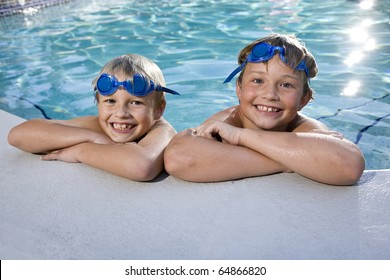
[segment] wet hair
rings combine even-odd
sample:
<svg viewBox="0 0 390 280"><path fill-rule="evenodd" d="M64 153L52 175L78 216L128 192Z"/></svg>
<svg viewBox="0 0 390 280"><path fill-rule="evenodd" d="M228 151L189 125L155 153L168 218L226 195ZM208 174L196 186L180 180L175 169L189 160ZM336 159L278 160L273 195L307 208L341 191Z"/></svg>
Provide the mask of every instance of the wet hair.
<svg viewBox="0 0 390 280"><path fill-rule="evenodd" d="M318 68L314 56L309 52L301 41L293 35L272 34L268 36L254 41L241 50L238 56L238 64L241 65L246 59L251 52L254 46L258 44L264 42L276 46L283 47L285 50L285 56L289 65L290 65L293 70L303 59L305 62L309 73L309 77L304 76L304 94L306 94L309 90L311 95L312 91L309 85L309 78L314 78L318 72ZM237 80L240 86L245 70L246 64L244 68L241 72Z"/></svg>
<svg viewBox="0 0 390 280"><path fill-rule="evenodd" d="M150 81L151 80L157 85L165 86L165 80L161 70L153 61L143 56L135 54L126 54L112 59L104 65L96 78L92 81L92 85L95 91L95 100L98 101L99 94L96 90L96 86L97 80L102 73L112 74L113 75L122 74L132 80L133 75L137 73L143 76ZM155 104L156 107L160 106L165 99L164 91L156 91L153 92Z"/></svg>

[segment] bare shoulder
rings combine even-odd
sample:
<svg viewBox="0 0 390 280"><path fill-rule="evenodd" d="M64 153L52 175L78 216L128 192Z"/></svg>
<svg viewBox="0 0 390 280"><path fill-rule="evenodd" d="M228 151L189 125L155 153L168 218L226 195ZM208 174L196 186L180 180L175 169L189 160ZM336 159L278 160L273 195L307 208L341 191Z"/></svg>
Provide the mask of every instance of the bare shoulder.
<svg viewBox="0 0 390 280"><path fill-rule="evenodd" d="M315 129L324 130L329 130L327 126L321 122L312 118L306 116L302 114L298 114L296 118L289 124L288 131L301 132L308 132Z"/></svg>
<svg viewBox="0 0 390 280"><path fill-rule="evenodd" d="M162 143L163 145L167 145L172 138L176 135L176 132L172 125L169 122L162 118L158 119L155 123L147 133L138 143L142 146L154 146L158 144L156 143Z"/></svg>
<svg viewBox="0 0 390 280"><path fill-rule="evenodd" d="M172 125L167 121L163 118L159 118L161 119L157 120L150 130L150 132L156 130L160 131L158 132L165 131L170 134L174 133L173 134L173 135L177 133L176 132Z"/></svg>
<svg viewBox="0 0 390 280"><path fill-rule="evenodd" d="M206 123L212 121L224 121L229 118L230 118L232 114L236 111L237 106L233 106L218 112L212 115L203 122Z"/></svg>

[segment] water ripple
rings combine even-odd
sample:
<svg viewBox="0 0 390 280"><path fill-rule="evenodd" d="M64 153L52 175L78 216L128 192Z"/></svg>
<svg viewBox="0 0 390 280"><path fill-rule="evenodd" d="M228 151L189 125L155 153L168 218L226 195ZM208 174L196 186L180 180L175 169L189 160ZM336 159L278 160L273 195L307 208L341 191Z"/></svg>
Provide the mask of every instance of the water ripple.
<svg viewBox="0 0 390 280"><path fill-rule="evenodd" d="M362 10L356 1L341 0L319 1L293 1L289 0L267 1L157 0L144 1L120 0L111 1L95 0L69 1L66 5L42 9L33 15L24 15L0 17L0 87L0 108L25 118L46 117L62 119L96 113L90 83L103 64L115 56L127 53L138 53L154 59L162 69L168 84L183 94L178 98L167 96L168 104L165 117L179 130L197 125L212 113L237 103L234 84L223 85L222 81L236 66L236 58L239 50L253 40L273 32L293 33L299 36L315 56L319 67L319 74L311 83L316 92L314 101L304 108L304 113L323 122L333 129L338 130L359 144L367 158L367 167L373 169L390 168L389 123L390 100L389 95L390 73L390 32L388 26L389 4L385 1L376 1L373 10ZM346 87L353 82L361 86L354 91L354 96L344 95ZM364 48L366 40L372 43Z"/></svg>

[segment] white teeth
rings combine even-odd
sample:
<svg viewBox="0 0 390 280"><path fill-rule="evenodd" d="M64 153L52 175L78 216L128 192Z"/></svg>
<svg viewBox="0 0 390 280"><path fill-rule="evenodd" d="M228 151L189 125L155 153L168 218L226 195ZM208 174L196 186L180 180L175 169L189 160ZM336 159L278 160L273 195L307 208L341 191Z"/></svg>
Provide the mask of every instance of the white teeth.
<svg viewBox="0 0 390 280"><path fill-rule="evenodd" d="M265 106L261 105L259 105L258 104L257 109L264 112L276 112L280 111L280 109L272 107Z"/></svg>
<svg viewBox="0 0 390 280"><path fill-rule="evenodd" d="M122 130L126 130L131 128L131 125L127 124L113 123L114 130L115 129Z"/></svg>

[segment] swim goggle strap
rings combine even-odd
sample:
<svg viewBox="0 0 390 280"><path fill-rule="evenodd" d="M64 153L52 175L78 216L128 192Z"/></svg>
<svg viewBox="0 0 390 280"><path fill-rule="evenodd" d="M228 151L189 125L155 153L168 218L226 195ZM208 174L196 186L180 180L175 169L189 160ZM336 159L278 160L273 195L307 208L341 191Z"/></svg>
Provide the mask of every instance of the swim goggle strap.
<svg viewBox="0 0 390 280"><path fill-rule="evenodd" d="M243 63L234 70L226 79L224 83L230 82L234 76L240 72L248 62L255 63L265 62L269 60L274 56L276 51L279 53L280 58L284 63L288 64L287 58L285 56L285 48L277 46L273 46L267 43L259 43L253 47L251 52ZM309 73L308 69L304 60L302 60L293 70L305 71L306 76L309 78Z"/></svg>
<svg viewBox="0 0 390 280"><path fill-rule="evenodd" d="M103 73L105 74L101 74L97 81L96 86L96 90L102 95L107 96L111 95L117 91L119 87L123 87L126 90L131 94L138 97L142 97L147 95L153 91L162 91L170 93L176 95L181 95L175 91L159 85L156 86L153 81L149 80L149 81L143 76L139 74L133 74L133 81L127 80L120 82L118 80L115 76L109 74Z"/></svg>

